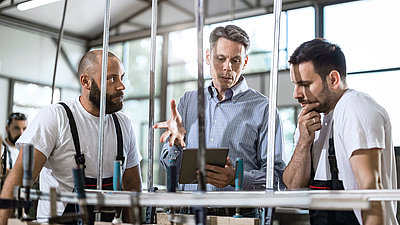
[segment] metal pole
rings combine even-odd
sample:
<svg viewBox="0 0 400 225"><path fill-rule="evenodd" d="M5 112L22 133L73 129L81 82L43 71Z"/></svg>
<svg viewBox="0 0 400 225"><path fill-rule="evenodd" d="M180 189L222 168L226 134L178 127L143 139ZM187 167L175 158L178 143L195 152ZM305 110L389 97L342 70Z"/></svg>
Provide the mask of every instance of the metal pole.
<svg viewBox="0 0 400 225"><path fill-rule="evenodd" d="M148 177L147 184L148 190L152 190L153 186L153 167L154 145L154 131L153 127L154 121L154 113L155 91L155 75L156 53L156 47L157 25L157 12L158 14L157 8L158 0L152 0L152 14L151 37L150 61L150 78L149 101L149 116L148 139Z"/></svg>
<svg viewBox="0 0 400 225"><path fill-rule="evenodd" d="M56 73L57 69L59 52L61 47L61 42L63 37L64 29L64 23L66 14L67 4L68 0L65 0L64 5L63 15L60 29L57 43L56 55L54 68L52 84L51 105L52 103L53 105L54 98L54 94L56 78Z"/></svg>
<svg viewBox="0 0 400 225"><path fill-rule="evenodd" d="M274 179L274 164L275 148L276 114L277 88L278 72L279 47L280 27L280 19L282 4L282 0L274 0L274 13L275 17L274 32L274 39L273 52L271 64L270 81L269 103L268 134L268 143L267 162L266 185L266 191L273 191Z"/></svg>
<svg viewBox="0 0 400 225"><path fill-rule="evenodd" d="M106 95L106 89L108 57L109 28L110 20L110 0L106 0L105 11L104 21L103 36L102 68L101 79L101 89L100 110L99 131L98 166L97 189L100 190L102 189L103 165L104 138L104 121L105 117Z"/></svg>
<svg viewBox="0 0 400 225"><path fill-rule="evenodd" d="M198 61L198 115L199 137L199 149L197 157L197 165L199 169L200 167L199 174L199 190L205 192L206 190L205 176L206 172L205 167L205 132L204 101L204 88L203 65L203 37L204 15L204 7L203 0L196 0L196 25L197 29Z"/></svg>

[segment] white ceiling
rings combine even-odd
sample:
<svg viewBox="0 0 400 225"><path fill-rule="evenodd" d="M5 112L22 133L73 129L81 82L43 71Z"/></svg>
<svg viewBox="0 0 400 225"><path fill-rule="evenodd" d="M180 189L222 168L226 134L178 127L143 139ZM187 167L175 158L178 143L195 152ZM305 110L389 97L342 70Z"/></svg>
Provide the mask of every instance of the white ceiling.
<svg viewBox="0 0 400 225"><path fill-rule="evenodd" d="M88 41L98 40L102 34L103 28L105 0L68 0L65 21L65 35ZM47 5L24 11L19 11L16 7L17 4L27 0L0 0L0 23L17 26L23 23L25 30L34 27L56 33L60 28L65 2L63 0ZM151 24L151 0L111 0L111 17L110 34L116 36L131 34L148 35ZM218 22L231 19L233 17L244 17L266 13L273 11L273 0L204 0L205 4L206 23ZM158 0L158 25L159 31L171 29L176 29L194 25L195 18L194 11L195 0ZM316 3L333 2L335 0L283 0L283 9L300 7Z"/></svg>

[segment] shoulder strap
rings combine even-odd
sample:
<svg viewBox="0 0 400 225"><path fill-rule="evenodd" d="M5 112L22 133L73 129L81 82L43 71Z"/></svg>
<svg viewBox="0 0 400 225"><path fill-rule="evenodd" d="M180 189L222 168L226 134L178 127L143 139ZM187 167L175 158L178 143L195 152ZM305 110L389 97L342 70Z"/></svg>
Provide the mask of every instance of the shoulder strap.
<svg viewBox="0 0 400 225"><path fill-rule="evenodd" d="M4 178L6 174L7 157L8 149L8 148L4 142L3 144L4 148L3 149L3 155L1 156L2 158L2 163L3 170L2 172L4 173L2 174Z"/></svg>
<svg viewBox="0 0 400 225"><path fill-rule="evenodd" d="M59 102L59 104L63 106L67 114L68 120L69 118L69 123L73 140L75 149L76 150L75 161L77 165L78 166L82 165L84 169L86 167L85 165L85 161L84 154L81 154L79 138L77 128L76 123L73 116L71 111L69 107L64 103L63 102Z"/></svg>
<svg viewBox="0 0 400 225"><path fill-rule="evenodd" d="M332 129L331 136L329 139L328 157L330 168L332 180L338 180L338 175L339 171L337 166L337 162L335 154L334 140L333 129L334 124L332 121Z"/></svg>
<svg viewBox="0 0 400 225"><path fill-rule="evenodd" d="M116 160L118 161L122 161L121 165L125 164L124 163L125 158L123 155L123 140L121 128L117 115L114 113L113 112L112 116L115 126L116 130L117 140L117 153Z"/></svg>

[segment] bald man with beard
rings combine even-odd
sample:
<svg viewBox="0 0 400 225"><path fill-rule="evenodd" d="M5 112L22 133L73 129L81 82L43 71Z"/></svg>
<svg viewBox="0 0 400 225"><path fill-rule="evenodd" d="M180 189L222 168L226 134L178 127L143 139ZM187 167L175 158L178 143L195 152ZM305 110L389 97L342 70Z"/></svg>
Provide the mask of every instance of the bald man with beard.
<svg viewBox="0 0 400 225"><path fill-rule="evenodd" d="M34 165L33 176L36 180L40 172L40 190L47 193L51 187L55 187L58 192L72 192L74 188L72 169L82 163L85 167L85 183L95 182L98 175L98 142L100 106L100 90L101 78L102 50L92 50L82 57L78 70L82 92L80 96L75 99L59 104L53 104L42 109L16 143L17 147L21 149L24 144L31 143L34 147ZM109 52L108 57L106 100L106 114L104 122L103 184L113 178L113 162L118 157L123 160L122 167L123 176L122 181L122 188L126 191L141 191L140 162L142 158L137 148L135 137L131 123L128 117L120 111L123 106L124 87L123 80L125 73L122 63L118 57ZM1 198L12 198L14 186L21 185L23 172L22 163L22 150L19 155L14 168L7 178L1 194ZM38 222L47 222L50 215L49 201L39 201L37 216ZM72 135L74 131L69 124L69 120L75 120L82 158L78 157L78 151L75 147ZM0 225L5 225L12 212L11 210L0 210ZM57 206L57 214L61 215L69 210L71 206L58 201ZM122 136L122 145L118 145L117 139ZM122 134L118 136L118 123ZM72 118L67 115L68 109L72 114Z"/></svg>

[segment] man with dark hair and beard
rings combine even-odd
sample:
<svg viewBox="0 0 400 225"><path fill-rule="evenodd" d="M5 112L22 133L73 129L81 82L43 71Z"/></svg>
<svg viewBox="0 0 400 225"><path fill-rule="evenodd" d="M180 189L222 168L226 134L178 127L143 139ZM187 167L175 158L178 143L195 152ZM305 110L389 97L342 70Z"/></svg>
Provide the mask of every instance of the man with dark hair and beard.
<svg viewBox="0 0 400 225"><path fill-rule="evenodd" d="M385 109L369 96L364 93L348 88L346 81L346 64L345 57L340 47L323 39L314 39L300 45L290 58L290 74L294 89L293 96L301 105L302 109L298 117L298 125L295 135L295 149L292 158L284 172L285 183L289 189L308 188L315 190L346 190L369 189L396 189L397 184L396 167L392 139L390 119ZM384 202L372 201L368 210L334 211L310 210L310 219L311 225L318 224L353 225L360 224L369 225L374 224L397 225L396 214L396 203L388 201Z"/></svg>
<svg viewBox="0 0 400 225"><path fill-rule="evenodd" d="M13 167L17 158L19 151L15 144L19 137L20 137L27 127L27 118L24 113L15 112L10 114L7 120L6 130L7 134L7 135L3 143L3 145L1 149L1 156L3 160L4 165L2 165L2 167L6 166L7 170L11 170Z"/></svg>
<svg viewBox="0 0 400 225"><path fill-rule="evenodd" d="M98 173L98 146L101 72L102 56L102 50L93 50L84 55L79 64L78 70L82 92L80 96L75 99L43 108L38 114L15 145L20 149L24 144L31 143L35 147L33 176L36 180L40 172L40 191L49 192L50 187L55 187L58 192L73 192L74 186L72 168L79 166L85 167L85 183L96 186ZM112 188L113 162L117 160L122 160L122 189L126 191L141 191L140 162L142 158L137 148L135 137L131 123L127 116L120 111L123 106L124 87L123 80L125 73L122 63L118 57L109 52L108 57L106 100L106 115L104 121L103 183L104 190L107 183ZM20 154L13 169L7 178L0 198L12 198L13 187L22 183L22 158ZM50 203L46 201L39 201L37 213L38 222L46 222L50 215ZM76 208L72 205L65 205L61 202L57 202L57 214L61 215ZM0 210L0 225L7 225L7 218L11 216L11 210ZM70 121L75 121L76 129L70 125ZM90 224L94 220L90 216Z"/></svg>

